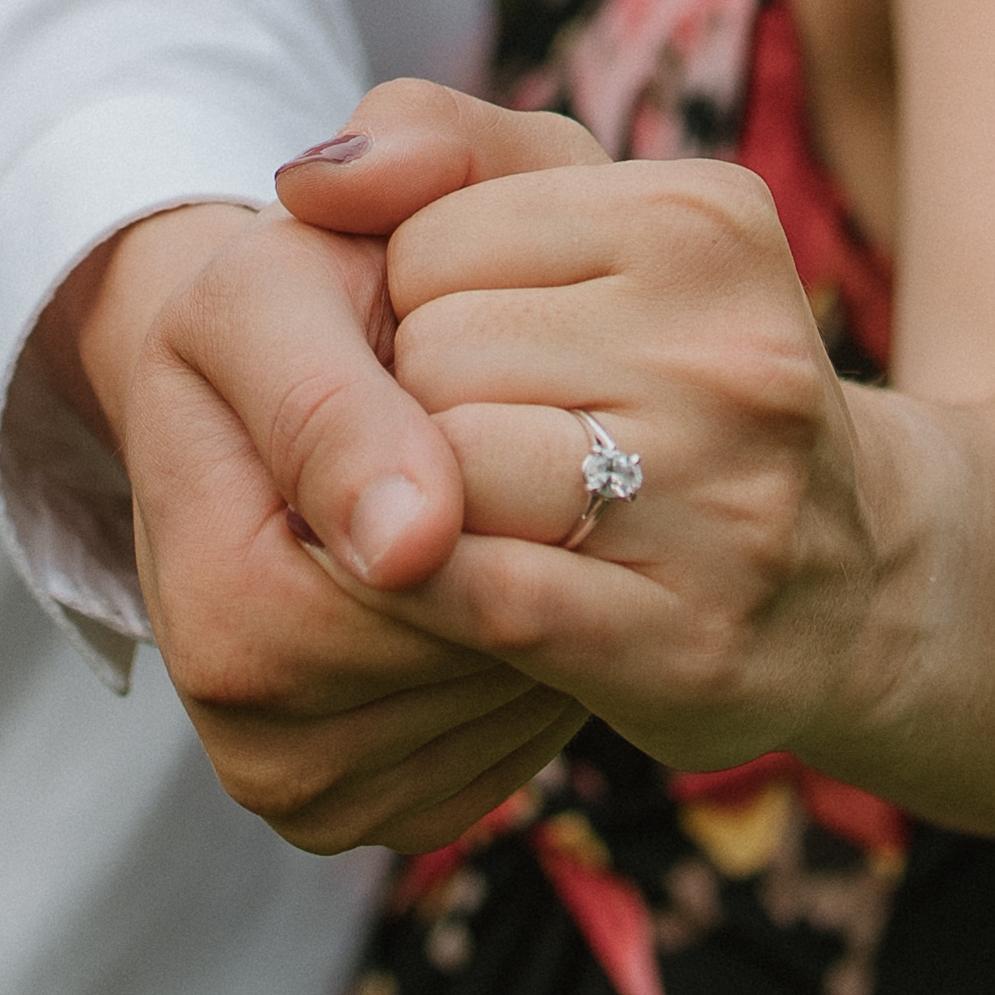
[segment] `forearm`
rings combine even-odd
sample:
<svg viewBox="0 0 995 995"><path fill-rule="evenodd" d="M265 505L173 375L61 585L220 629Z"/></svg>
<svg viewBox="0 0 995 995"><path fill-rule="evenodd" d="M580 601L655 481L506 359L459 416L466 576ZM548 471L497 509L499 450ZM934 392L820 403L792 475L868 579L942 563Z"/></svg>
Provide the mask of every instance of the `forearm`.
<svg viewBox="0 0 995 995"><path fill-rule="evenodd" d="M881 794L930 819L970 831L995 834L995 763L991 760L995 720L995 610L995 504L992 500L995 462L995 414L987 407L956 408L914 400L898 392L847 385L845 391L857 431L859 478L874 541L875 576L872 595L840 690L842 706L833 732L820 741L805 744L799 752L815 766Z"/></svg>

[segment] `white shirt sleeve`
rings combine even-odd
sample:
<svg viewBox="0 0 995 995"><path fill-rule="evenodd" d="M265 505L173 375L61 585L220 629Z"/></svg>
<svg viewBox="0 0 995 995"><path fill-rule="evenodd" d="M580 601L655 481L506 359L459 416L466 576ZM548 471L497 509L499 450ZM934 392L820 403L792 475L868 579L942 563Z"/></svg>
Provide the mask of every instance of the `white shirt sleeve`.
<svg viewBox="0 0 995 995"><path fill-rule="evenodd" d="M0 10L0 337L0 539L42 607L66 632L104 680L119 691L126 690L135 641L151 637L134 569L128 484L114 462L46 388L43 378L21 354L41 311L74 267L106 238L135 220L180 204L219 201L258 206L272 199L274 167L339 129L362 93L364 70L360 42L342 0L60 0L3 0Z"/></svg>

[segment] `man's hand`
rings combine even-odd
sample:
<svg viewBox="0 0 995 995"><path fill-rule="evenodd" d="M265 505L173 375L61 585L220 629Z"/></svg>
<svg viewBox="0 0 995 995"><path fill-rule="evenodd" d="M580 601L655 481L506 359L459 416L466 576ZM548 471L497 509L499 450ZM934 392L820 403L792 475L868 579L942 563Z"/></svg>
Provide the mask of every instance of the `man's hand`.
<svg viewBox="0 0 995 995"><path fill-rule="evenodd" d="M348 501L380 479L409 480L433 471L425 485L447 500L459 495L448 448L418 429L432 424L385 372L374 350L390 346L393 316L382 307L382 245L329 235L287 220L274 210L225 247L158 313L133 373L123 432L127 468L134 487L138 561L149 611L167 667L228 792L294 842L323 853L377 840L408 848L442 843L497 802L548 759L575 728L579 711L569 700L487 660L379 618L342 595L301 549L286 525L286 504L302 509L329 547L349 534ZM417 532L392 561L408 570ZM414 818L425 805L438 809L432 822ZM376 510L388 523L397 509L387 504Z"/></svg>
<svg viewBox="0 0 995 995"><path fill-rule="evenodd" d="M386 371L393 361L394 317L386 296L382 240L330 234L298 223L275 206L256 218L239 209L215 206L181 209L136 225L77 270L39 330L39 341L66 393L121 450L133 486L138 560L149 613L169 671L227 791L294 843L324 853L374 841L405 849L433 848L460 833L546 763L583 723L587 713L567 696L543 687L509 667L380 616L345 595L304 552L287 525L288 504L305 517L326 554L354 580L385 589L414 584L437 569L449 555L461 525L461 485L453 453L434 423ZM451 120L440 133L434 109L426 108L426 121L413 137L427 147L444 135L465 161L425 154L444 176L430 188L401 187L380 202L399 218L423 206L419 198L456 186L508 138L489 121ZM594 140L564 120L567 138L533 154L538 165L550 165L580 142L595 156ZM78 363L66 363L67 340L79 344ZM527 168L531 146L522 146L519 167Z"/></svg>

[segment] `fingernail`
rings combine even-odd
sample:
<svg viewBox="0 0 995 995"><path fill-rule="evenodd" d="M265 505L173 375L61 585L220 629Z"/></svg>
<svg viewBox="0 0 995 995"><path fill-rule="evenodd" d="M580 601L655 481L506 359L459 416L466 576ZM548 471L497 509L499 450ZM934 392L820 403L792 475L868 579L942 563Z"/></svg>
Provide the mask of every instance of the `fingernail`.
<svg viewBox="0 0 995 995"><path fill-rule="evenodd" d="M426 503L425 495L406 476L394 475L383 479L368 487L360 497L353 511L350 523L350 538L353 550L353 565L364 578L369 578L370 574L422 511Z"/></svg>
<svg viewBox="0 0 995 995"><path fill-rule="evenodd" d="M338 583L343 571L332 562L326 550L322 547L316 547L311 545L303 544L301 549L305 552L317 563L332 580Z"/></svg>
<svg viewBox="0 0 995 995"><path fill-rule="evenodd" d="M337 164L346 164L361 158L369 149L372 143L368 136L361 134L344 134L306 150L280 167L275 174L277 178L288 170L307 163L316 162L323 162Z"/></svg>
<svg viewBox="0 0 995 995"><path fill-rule="evenodd" d="M288 507L286 513L286 522L291 533L300 541L306 545L323 550L324 545L305 519L293 508Z"/></svg>

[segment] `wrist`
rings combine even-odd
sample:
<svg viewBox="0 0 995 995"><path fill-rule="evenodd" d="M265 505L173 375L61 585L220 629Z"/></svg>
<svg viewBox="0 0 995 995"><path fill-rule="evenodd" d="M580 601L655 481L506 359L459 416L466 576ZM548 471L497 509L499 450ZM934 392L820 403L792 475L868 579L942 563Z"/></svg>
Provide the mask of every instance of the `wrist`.
<svg viewBox="0 0 995 995"><path fill-rule="evenodd" d="M250 224L256 213L245 207L223 204L204 204L183 207L153 215L126 228L95 249L69 276L42 315L29 344L57 392L108 445L118 450L123 437L126 394L137 359L152 322L170 295L204 266L220 247Z"/></svg>
<svg viewBox="0 0 995 995"><path fill-rule="evenodd" d="M847 385L844 389L855 427L858 489L867 522L873 579L850 650L839 664L837 695L826 711L828 723L797 750L801 758L830 774L887 797L921 815L959 828L994 831L991 776L979 777L992 703L989 649L995 636L995 619L989 603L995 584L990 564L995 532L988 494L992 494L989 466L995 451L995 430L979 431L979 411L921 402L893 391Z"/></svg>

